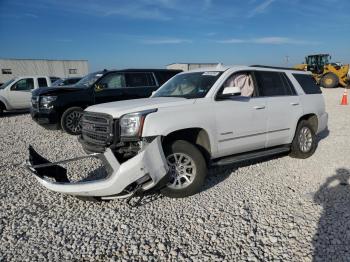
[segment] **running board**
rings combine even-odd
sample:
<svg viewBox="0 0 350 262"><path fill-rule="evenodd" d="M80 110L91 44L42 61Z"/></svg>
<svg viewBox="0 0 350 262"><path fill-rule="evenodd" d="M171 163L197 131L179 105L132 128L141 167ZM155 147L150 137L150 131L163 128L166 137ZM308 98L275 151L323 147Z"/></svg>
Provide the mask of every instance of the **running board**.
<svg viewBox="0 0 350 262"><path fill-rule="evenodd" d="M284 146L280 147L276 147L274 148L257 151L253 151L237 155L229 156L230 157L221 158L220 160L214 161L212 162L212 166L220 166L238 163L244 161L251 160L263 157L275 155L288 152L290 151L290 146Z"/></svg>

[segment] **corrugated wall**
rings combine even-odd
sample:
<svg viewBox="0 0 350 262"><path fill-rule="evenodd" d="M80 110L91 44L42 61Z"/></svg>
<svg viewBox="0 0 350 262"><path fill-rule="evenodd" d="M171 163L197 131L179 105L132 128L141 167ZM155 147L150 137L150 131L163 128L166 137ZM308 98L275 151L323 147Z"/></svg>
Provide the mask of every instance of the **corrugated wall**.
<svg viewBox="0 0 350 262"><path fill-rule="evenodd" d="M200 68L206 68L215 67L219 64L217 63L175 63L173 64L167 65L167 69L177 69L185 71L187 71Z"/></svg>
<svg viewBox="0 0 350 262"><path fill-rule="evenodd" d="M88 60L31 60L9 59L0 59L0 84L16 76L29 75L57 76L62 78L78 76L83 76L89 73ZM12 74L3 74L2 69L11 69ZM68 69L77 69L77 74L70 74Z"/></svg>

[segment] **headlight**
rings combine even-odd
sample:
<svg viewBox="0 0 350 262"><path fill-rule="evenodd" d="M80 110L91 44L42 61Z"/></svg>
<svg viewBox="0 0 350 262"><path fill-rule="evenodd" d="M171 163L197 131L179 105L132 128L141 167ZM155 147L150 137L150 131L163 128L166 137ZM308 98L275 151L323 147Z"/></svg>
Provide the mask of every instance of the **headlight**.
<svg viewBox="0 0 350 262"><path fill-rule="evenodd" d="M40 108L43 109L49 109L53 108L52 102L54 102L57 98L57 96L42 96L40 99Z"/></svg>
<svg viewBox="0 0 350 262"><path fill-rule="evenodd" d="M124 138L136 138L141 137L144 121L147 115L149 114L157 111L157 109L150 109L152 110L148 110L135 113L127 114L121 117L120 122L120 136Z"/></svg>

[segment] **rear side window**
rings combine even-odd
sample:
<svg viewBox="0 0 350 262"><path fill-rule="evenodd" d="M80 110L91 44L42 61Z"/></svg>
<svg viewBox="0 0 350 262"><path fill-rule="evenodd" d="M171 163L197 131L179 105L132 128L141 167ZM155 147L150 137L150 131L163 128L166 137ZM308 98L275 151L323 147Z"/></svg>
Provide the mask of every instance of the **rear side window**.
<svg viewBox="0 0 350 262"><path fill-rule="evenodd" d="M320 88L316 83L312 76L311 75L301 74L293 74L293 75L300 85L306 94L321 94L322 92Z"/></svg>
<svg viewBox="0 0 350 262"><path fill-rule="evenodd" d="M155 86L155 84L152 75L149 73L125 73L125 76L127 87L138 87Z"/></svg>
<svg viewBox="0 0 350 262"><path fill-rule="evenodd" d="M47 80L44 78L38 78L38 86L41 87L47 87L48 85L47 84Z"/></svg>
<svg viewBox="0 0 350 262"><path fill-rule="evenodd" d="M294 95L292 87L289 86L288 82L285 78L285 77L284 73L276 72L275 72L256 71L255 74L258 86L259 94L259 96L285 96Z"/></svg>

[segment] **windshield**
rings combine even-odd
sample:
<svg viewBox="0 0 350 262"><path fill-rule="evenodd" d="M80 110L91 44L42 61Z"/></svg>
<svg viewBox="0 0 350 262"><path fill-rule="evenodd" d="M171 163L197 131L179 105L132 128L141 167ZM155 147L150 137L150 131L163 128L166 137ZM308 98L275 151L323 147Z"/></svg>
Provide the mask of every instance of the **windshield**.
<svg viewBox="0 0 350 262"><path fill-rule="evenodd" d="M100 78L100 77L104 75L100 73L90 73L84 77L73 86L81 86L90 87L94 82L95 84L96 80Z"/></svg>
<svg viewBox="0 0 350 262"><path fill-rule="evenodd" d="M174 77L160 88L152 97L172 97L195 98L203 98L214 84L223 72L210 71L208 72L200 72L181 74Z"/></svg>
<svg viewBox="0 0 350 262"><path fill-rule="evenodd" d="M0 89L3 89L15 81L14 77L13 79L11 79L6 82L0 86Z"/></svg>
<svg viewBox="0 0 350 262"><path fill-rule="evenodd" d="M55 80L57 81L53 82L51 86L59 86L63 81L63 79L58 79L60 80Z"/></svg>

